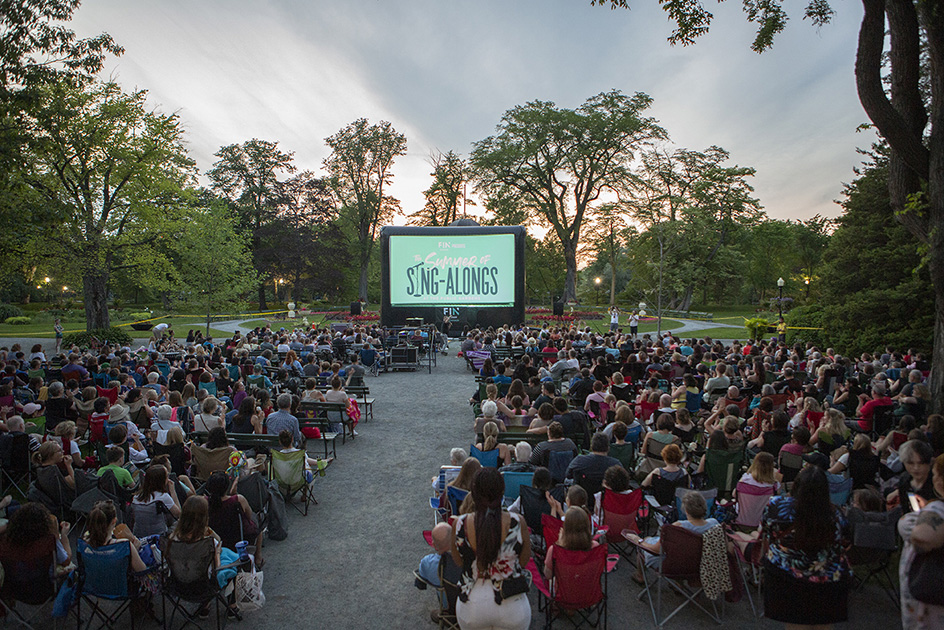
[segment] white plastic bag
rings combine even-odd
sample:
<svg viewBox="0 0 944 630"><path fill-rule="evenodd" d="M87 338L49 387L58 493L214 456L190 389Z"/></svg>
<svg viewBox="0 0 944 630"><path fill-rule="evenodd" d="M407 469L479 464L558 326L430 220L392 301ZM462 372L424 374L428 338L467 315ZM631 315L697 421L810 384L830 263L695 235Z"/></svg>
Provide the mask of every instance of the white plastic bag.
<svg viewBox="0 0 944 630"><path fill-rule="evenodd" d="M252 561L251 570L237 573L235 580L235 586L236 606L243 612L255 611L262 608L265 603L265 596L262 589L263 583L263 571L256 571L254 560Z"/></svg>

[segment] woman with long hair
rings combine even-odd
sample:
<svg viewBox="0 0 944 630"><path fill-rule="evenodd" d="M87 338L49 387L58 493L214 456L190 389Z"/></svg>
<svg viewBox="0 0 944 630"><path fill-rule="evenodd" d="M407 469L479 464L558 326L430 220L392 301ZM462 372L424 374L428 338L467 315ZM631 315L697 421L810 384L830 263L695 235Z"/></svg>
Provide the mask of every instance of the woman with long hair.
<svg viewBox="0 0 944 630"><path fill-rule="evenodd" d="M764 616L792 627L828 627L835 623L847 620L850 570L843 544L844 518L830 502L828 478L825 471L816 466L807 466L798 473L789 496L775 496L769 502L763 516L763 531L769 546L764 562Z"/></svg>
<svg viewBox="0 0 944 630"><path fill-rule="evenodd" d="M487 452L498 449L499 466L504 465L509 465L511 462L511 449L505 444L498 442L499 429L495 422L487 422L483 428L483 441L475 445L480 451Z"/></svg>
<svg viewBox="0 0 944 630"><path fill-rule="evenodd" d="M133 535L124 527L126 534L120 537L115 537L114 532L117 526L117 511L112 501L98 501L88 515L84 540L94 549L126 541L130 546L130 567L133 572L145 571L147 567L139 555L138 550L143 543L137 536Z"/></svg>
<svg viewBox="0 0 944 630"><path fill-rule="evenodd" d="M501 599L500 591L503 581L510 581L524 577L523 566L527 564L531 554L529 530L522 517L502 510L504 480L496 468L481 468L473 478L472 495L475 509L473 514L459 516L454 523L452 556L463 569L456 612L459 625L464 630L499 628L524 630L530 627L532 609L525 592Z"/></svg>
<svg viewBox="0 0 944 630"><path fill-rule="evenodd" d="M254 556L256 567L261 568L264 563L262 556L262 532L256 525L251 507L244 496L234 492L236 482L232 482L224 472L214 472L209 478L206 484L209 507L209 525L219 536L224 547L235 551L235 544L243 540L250 541L255 540L255 551Z"/></svg>
<svg viewBox="0 0 944 630"><path fill-rule="evenodd" d="M845 417L843 413L836 409L830 408L825 410L818 429L813 434L810 440L810 444L823 453L828 454L845 443L849 438L851 431L845 424Z"/></svg>
<svg viewBox="0 0 944 630"><path fill-rule="evenodd" d="M232 418L231 432L245 434L259 434L263 433L263 426L264 418L261 408L257 408L255 397L247 396L242 401L235 416Z"/></svg>
<svg viewBox="0 0 944 630"><path fill-rule="evenodd" d="M170 514L174 519L179 518L181 509L175 485L169 477L168 469L158 464L152 464L146 471L141 482L139 491L134 497L132 503L135 514L134 533L139 537L165 533L167 528L165 514Z"/></svg>
<svg viewBox="0 0 944 630"><path fill-rule="evenodd" d="M547 551L544 564L544 574L549 581L553 575L553 554L555 547L571 550L588 551L600 544L593 539L592 523L585 509L569 509L564 513L563 524L557 542L550 547Z"/></svg>

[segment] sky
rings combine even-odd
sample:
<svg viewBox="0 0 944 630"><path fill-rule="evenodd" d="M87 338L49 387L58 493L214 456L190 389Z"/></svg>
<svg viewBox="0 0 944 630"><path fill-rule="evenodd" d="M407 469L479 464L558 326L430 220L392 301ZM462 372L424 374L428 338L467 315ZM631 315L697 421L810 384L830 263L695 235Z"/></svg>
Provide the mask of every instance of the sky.
<svg viewBox="0 0 944 630"><path fill-rule="evenodd" d="M82 37L108 31L127 52L107 61L102 75L130 89L148 89L150 103L159 111L180 114L189 150L202 172L211 168L219 147L255 138L277 141L282 150L294 152L298 169L320 172L329 151L323 140L357 118L388 121L407 138L408 154L395 161L391 191L407 214L421 209L430 180L430 154L452 150L467 157L473 143L493 134L503 112L537 99L571 109L603 91L645 92L654 99L649 112L668 131L673 147L701 150L717 144L731 153L731 164L755 167L754 191L771 218L804 220L816 214L837 217L843 183L850 182L861 159L855 148L868 148L875 135L856 131L867 119L856 97L853 72L856 37L862 13L861 2L834 0L834 21L818 29L802 19L799 3L786 3L791 19L772 49L760 55L750 50L755 30L746 20L738 2L708 3L715 17L709 33L687 48L667 43L672 26L656 0L631 0L632 10L612 10L577 0L84 0L70 26Z"/></svg>

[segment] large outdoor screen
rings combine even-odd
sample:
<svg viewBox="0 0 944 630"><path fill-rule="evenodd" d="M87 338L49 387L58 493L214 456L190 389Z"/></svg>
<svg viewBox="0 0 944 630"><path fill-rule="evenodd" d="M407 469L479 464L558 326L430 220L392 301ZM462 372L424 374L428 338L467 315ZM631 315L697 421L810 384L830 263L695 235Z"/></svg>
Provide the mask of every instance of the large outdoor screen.
<svg viewBox="0 0 944 630"><path fill-rule="evenodd" d="M471 235L391 235L389 239L389 293L391 306L448 305L513 306L515 302L515 234L478 234Z"/></svg>

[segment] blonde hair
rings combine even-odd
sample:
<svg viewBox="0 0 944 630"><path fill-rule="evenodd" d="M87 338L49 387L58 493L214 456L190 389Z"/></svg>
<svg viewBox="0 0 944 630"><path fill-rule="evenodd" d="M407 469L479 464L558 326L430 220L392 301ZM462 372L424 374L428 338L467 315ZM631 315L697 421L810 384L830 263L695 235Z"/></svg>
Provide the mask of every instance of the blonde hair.
<svg viewBox="0 0 944 630"><path fill-rule="evenodd" d="M483 430L483 451L490 451L497 447L498 442L497 437L499 433L498 427L496 423L490 421L485 424Z"/></svg>
<svg viewBox="0 0 944 630"><path fill-rule="evenodd" d="M165 444L176 444L184 442L184 437L182 429L179 427L173 427L168 430L166 435Z"/></svg>
<svg viewBox="0 0 944 630"><path fill-rule="evenodd" d="M826 410L825 415L826 421L826 430L830 433L844 435L847 429L844 422L844 415L839 410L832 408Z"/></svg>
<svg viewBox="0 0 944 630"><path fill-rule="evenodd" d="M556 544L561 547L566 549L583 550L589 550L592 546L593 541L592 536L592 530L589 517L583 509L577 508L570 508L565 514L563 521L563 526Z"/></svg>
<svg viewBox="0 0 944 630"><path fill-rule="evenodd" d="M772 484L776 482L775 474L774 459L773 455L767 452L760 452L753 460L747 472L759 483Z"/></svg>
<svg viewBox="0 0 944 630"><path fill-rule="evenodd" d="M812 411L818 413L823 411L819 403L815 398L811 396L807 396L804 400L804 411Z"/></svg>
<svg viewBox="0 0 944 630"><path fill-rule="evenodd" d="M62 421L57 424L55 428L54 434L60 437L64 437L71 434L72 438L74 438L76 431L76 424L72 421Z"/></svg>

